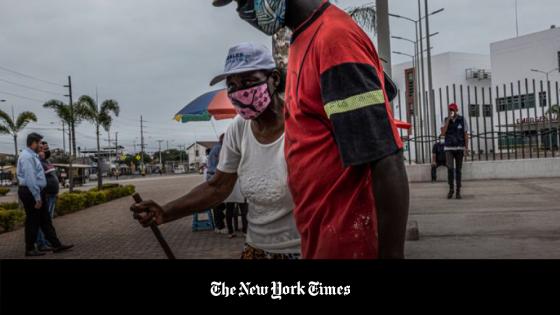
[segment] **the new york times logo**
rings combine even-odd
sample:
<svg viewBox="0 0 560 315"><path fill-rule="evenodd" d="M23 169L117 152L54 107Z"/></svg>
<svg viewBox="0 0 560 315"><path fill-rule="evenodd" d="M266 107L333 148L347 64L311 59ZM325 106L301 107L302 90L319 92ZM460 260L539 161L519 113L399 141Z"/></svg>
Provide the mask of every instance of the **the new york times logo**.
<svg viewBox="0 0 560 315"><path fill-rule="evenodd" d="M317 281L311 281L304 285L299 280L296 284L290 285L286 285L281 282L271 282L270 285L254 284L250 282L241 282L236 286L229 286L224 282L211 282L210 292L212 296L229 298L227 297L268 296L275 300L280 300L285 296L310 296L314 297L323 296L347 296L351 294L351 288L349 285L345 286L338 286L326 285Z"/></svg>

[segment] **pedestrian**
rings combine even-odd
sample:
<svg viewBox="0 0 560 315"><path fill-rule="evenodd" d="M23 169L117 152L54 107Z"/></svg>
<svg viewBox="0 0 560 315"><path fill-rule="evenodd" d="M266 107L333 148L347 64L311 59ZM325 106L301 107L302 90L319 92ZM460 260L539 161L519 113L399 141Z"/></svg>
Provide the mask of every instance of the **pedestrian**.
<svg viewBox="0 0 560 315"><path fill-rule="evenodd" d="M51 219L51 221L54 216L57 198L60 184L58 180L56 168L49 161L51 154L47 141L42 141L42 149L39 154L40 161L45 173L46 183L44 190L46 198L46 207ZM40 228L39 230L37 240L37 247L40 252L45 252L52 251L52 246L45 238L44 234Z"/></svg>
<svg viewBox="0 0 560 315"><path fill-rule="evenodd" d="M228 55L224 72L212 80L212 84L226 80L228 95L238 114L228 129L225 135L216 173L209 181L195 188L184 196L163 206L159 205L152 200L133 205L130 209L138 214L140 223L147 227L152 221L160 224L178 219L192 214L197 211L222 202L229 196L239 179L241 192L248 202L246 244L241 255L242 259L298 259L300 255L300 238L293 215L294 205L287 184L287 168L284 152L284 102L280 95L284 88L282 72L277 69L270 50L263 46L246 43L242 43L231 48Z"/></svg>
<svg viewBox="0 0 560 315"><path fill-rule="evenodd" d="M241 230L244 236L246 236L247 232L248 224L247 213L248 215L248 208L249 208L246 198L243 203L238 204L239 214L241 218L242 226Z"/></svg>
<svg viewBox="0 0 560 315"><path fill-rule="evenodd" d="M57 253L71 249L73 245L63 245L58 238L47 208L46 195L44 189L47 184L43 167L39 159L38 153L41 149L41 141L43 137L36 133L30 133L27 138L27 147L24 149L19 157L17 167L17 174L19 186L18 191L18 195L25 209L26 214L25 229L25 256L42 256L46 253L38 251L35 247L39 228L43 231L45 239L52 245L52 252Z"/></svg>
<svg viewBox="0 0 560 315"><path fill-rule="evenodd" d="M431 177L432 183L437 182L437 169L441 166L447 166L446 156L445 149L445 138L442 134L434 145L432 149L432 156L431 173Z"/></svg>
<svg viewBox="0 0 560 315"><path fill-rule="evenodd" d="M228 198L224 201L225 205L227 233L228 233L230 239L236 237L236 233L235 232L239 230L238 227L239 224L238 219L238 213L239 205L245 202L245 199L242 194L240 188L239 180L238 180L232 192Z"/></svg>
<svg viewBox="0 0 560 315"><path fill-rule="evenodd" d="M387 79L375 48L369 37L346 12L324 0L236 0L239 17L269 36L286 26L293 31L289 54L285 114L285 151L289 177L289 186L295 202L294 214L302 240L302 257L313 259L353 259L404 258L404 247L409 204L409 189L403 154L403 145L392 116ZM233 2L232 0L214 0L214 5L221 6Z"/></svg>
<svg viewBox="0 0 560 315"><path fill-rule="evenodd" d="M215 175L223 142L224 135L222 134L219 138L219 142L213 146L207 154L208 158L207 157L208 162L206 170L205 169L207 182ZM224 212L227 206L222 202L212 208L215 232L218 234L227 234L225 222L225 216Z"/></svg>
<svg viewBox="0 0 560 315"><path fill-rule="evenodd" d="M462 199L461 191L462 185L462 172L463 160L468 151L468 125L466 119L458 113L459 108L457 104L453 103L448 106L449 112L448 117L445 119L442 133L445 137L445 144L446 162L448 170L448 180L449 188L448 199L452 199L454 194L455 194L456 199Z"/></svg>

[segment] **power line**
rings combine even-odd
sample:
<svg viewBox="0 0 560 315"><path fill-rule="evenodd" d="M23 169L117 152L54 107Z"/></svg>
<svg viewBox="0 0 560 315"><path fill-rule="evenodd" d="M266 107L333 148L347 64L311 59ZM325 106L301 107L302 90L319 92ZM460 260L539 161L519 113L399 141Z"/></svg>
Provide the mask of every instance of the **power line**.
<svg viewBox="0 0 560 315"><path fill-rule="evenodd" d="M60 84L52 81L42 79L29 75L10 69L0 66L0 70L6 71L7 72L25 77L31 79L45 83L60 87L62 87L64 86Z"/></svg>
<svg viewBox="0 0 560 315"><path fill-rule="evenodd" d="M15 97L29 100L34 101L41 103L45 103L46 102L45 100L41 100L24 96L16 94L3 91L0 90L0 94L10 95L11 96Z"/></svg>
<svg viewBox="0 0 560 315"><path fill-rule="evenodd" d="M62 96L62 94L50 91L40 89L29 86L22 84L18 83L3 79L0 78L0 81L3 82L17 86L41 92L58 96Z"/></svg>

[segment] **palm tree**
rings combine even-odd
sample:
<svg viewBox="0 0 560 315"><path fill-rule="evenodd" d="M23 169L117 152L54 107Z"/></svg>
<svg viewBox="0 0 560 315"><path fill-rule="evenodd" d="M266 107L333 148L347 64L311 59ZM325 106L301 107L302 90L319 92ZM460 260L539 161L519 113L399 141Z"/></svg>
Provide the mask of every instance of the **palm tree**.
<svg viewBox="0 0 560 315"><path fill-rule="evenodd" d="M68 105L61 101L57 100L50 100L43 105L43 107L54 110L60 120L68 125L69 135L68 133L69 145L69 150L70 154L68 174L69 182L69 188L70 192L73 192L74 185L73 176L73 169L72 165L73 159L73 152L75 156L76 140L74 129L70 126L75 126L79 124L82 119L78 113Z"/></svg>
<svg viewBox="0 0 560 315"><path fill-rule="evenodd" d="M555 117L560 117L560 105L556 104L558 105L552 105L550 109L547 112L547 114L551 114L557 116Z"/></svg>
<svg viewBox="0 0 560 315"><path fill-rule="evenodd" d="M120 108L117 101L113 100L106 100L99 107L94 99L89 96L84 95L79 98L76 110L78 111L80 116L94 124L96 128L97 146L97 154L98 158L97 163L98 189L101 190L102 186L101 154L100 141L100 127L101 127L108 132L113 120L111 113L118 117L120 110Z"/></svg>
<svg viewBox="0 0 560 315"><path fill-rule="evenodd" d="M66 124L67 126L71 126L73 121L75 125L81 120L77 116L73 119L71 110L69 105L64 104L62 101L56 100L51 100L43 105L43 107L54 110L60 120ZM73 140L71 128L69 128L68 139L69 141L70 155L72 154Z"/></svg>
<svg viewBox="0 0 560 315"><path fill-rule="evenodd" d="M22 131L30 122L37 122L37 118L35 114L28 111L20 113L15 121L13 115L12 117L4 111L0 110L0 134L4 134L13 136L14 141L15 155L15 160L17 164L18 158L18 146L17 141L18 133Z"/></svg>
<svg viewBox="0 0 560 315"><path fill-rule="evenodd" d="M373 3L369 3L359 6L351 7L346 10L351 17L366 30L370 31L375 33L377 24L377 14L375 5Z"/></svg>

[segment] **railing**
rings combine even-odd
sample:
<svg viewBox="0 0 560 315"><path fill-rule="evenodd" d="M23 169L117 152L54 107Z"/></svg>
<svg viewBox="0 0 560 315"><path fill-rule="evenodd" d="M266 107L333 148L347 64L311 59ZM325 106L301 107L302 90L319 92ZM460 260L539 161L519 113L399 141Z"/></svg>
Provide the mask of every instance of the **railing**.
<svg viewBox="0 0 560 315"><path fill-rule="evenodd" d="M431 162L432 148L439 136L445 119L448 114L448 104L455 103L459 105L460 113L467 122L469 129L469 151L466 159L471 161L544 158L560 156L559 146L560 142L560 98L560 90L559 83L524 79L514 83L497 85L452 85L432 90L435 114L430 109L428 91L421 98L419 93L414 97L415 102L404 103L400 92L395 103L395 117L400 120L409 122L413 126L409 131L401 130L401 136L406 146L406 154L408 162L422 164Z"/></svg>

